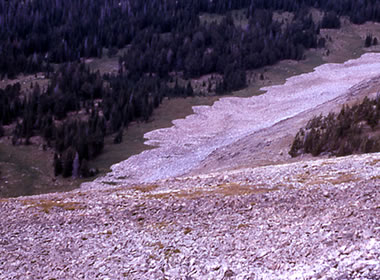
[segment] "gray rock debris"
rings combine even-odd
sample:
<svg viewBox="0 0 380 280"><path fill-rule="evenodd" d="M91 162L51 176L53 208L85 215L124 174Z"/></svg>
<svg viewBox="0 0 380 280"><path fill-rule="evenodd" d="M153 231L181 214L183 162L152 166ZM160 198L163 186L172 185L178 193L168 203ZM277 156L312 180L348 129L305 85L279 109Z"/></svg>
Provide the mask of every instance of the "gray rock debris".
<svg viewBox="0 0 380 280"><path fill-rule="evenodd" d="M267 93L249 98L227 97L221 98L211 106L197 106L193 107L194 114L190 115L183 119L174 120L172 127L154 130L145 134L146 144L158 147L133 156L111 167L112 172L90 183L82 184L82 188L91 189L110 184L127 184L139 182L151 183L157 180L174 177L188 173L194 169L199 173L205 170L227 168L237 164L246 165L254 152L256 156L265 150L263 161L268 160L268 155L278 146L281 139L297 133L298 128L304 126L312 116L327 113L336 107L340 108L350 96L364 91L374 80L379 84L380 66L380 53L367 53L356 59L350 60L342 64L329 63L316 67L313 72L302 74L288 78L285 84L262 88ZM272 154L269 158L287 160L287 151L280 156ZM251 144L243 147L238 145L248 136ZM238 149L231 149L231 145L236 148L237 143ZM251 145L256 142L258 147ZM287 149L288 145L281 147ZM257 143L254 139L259 138Z"/></svg>
<svg viewBox="0 0 380 280"><path fill-rule="evenodd" d="M0 200L0 279L348 279L379 279L380 271L380 154L372 154L245 169L159 181L154 185L134 185L92 190L79 190L70 192Z"/></svg>

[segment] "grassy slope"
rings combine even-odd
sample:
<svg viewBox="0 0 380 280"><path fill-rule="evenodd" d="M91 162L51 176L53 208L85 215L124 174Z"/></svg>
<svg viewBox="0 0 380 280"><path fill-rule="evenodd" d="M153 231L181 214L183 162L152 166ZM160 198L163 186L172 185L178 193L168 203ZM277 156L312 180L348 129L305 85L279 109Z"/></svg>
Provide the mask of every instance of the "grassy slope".
<svg viewBox="0 0 380 280"><path fill-rule="evenodd" d="M298 62L292 61L283 61L275 65L252 71L250 75L252 82L247 89L236 92L232 96L246 97L258 94L261 87L276 84L281 84L290 76L312 71L313 68L326 62L339 63L358 57L366 51L380 51L380 47L369 49L363 49L364 39L368 32L380 38L380 31L379 24L370 23L360 26L356 26L343 21L343 27L339 30L321 30L322 35L331 37L333 41L326 43L330 54L326 56L326 50L311 50L306 53L306 59ZM52 157L34 146L24 147L13 147L3 141L0 145L0 190L5 188L13 190L5 194L0 192L0 196L5 195L35 194L40 192L65 191L78 187L82 181L63 180L54 177L52 167ZM199 105L211 105L218 97L193 97L195 98L165 100L162 104L154 113L149 123L133 123L124 133L123 142L118 145L107 145L103 154L90 164L96 167L101 171L100 175L108 171L110 166L142 151L151 148L143 144L144 140L143 136L146 132L156 129L171 126L171 120L182 118L192 113L192 106ZM90 67L95 70L99 70L103 73L114 71L117 67L117 57L107 58L101 59L96 59L89 61ZM20 82L26 81L25 86L34 79L30 75ZM262 82L258 77L262 72L265 78ZM113 137L107 137L106 142L111 143ZM3 81L0 86L6 86Z"/></svg>

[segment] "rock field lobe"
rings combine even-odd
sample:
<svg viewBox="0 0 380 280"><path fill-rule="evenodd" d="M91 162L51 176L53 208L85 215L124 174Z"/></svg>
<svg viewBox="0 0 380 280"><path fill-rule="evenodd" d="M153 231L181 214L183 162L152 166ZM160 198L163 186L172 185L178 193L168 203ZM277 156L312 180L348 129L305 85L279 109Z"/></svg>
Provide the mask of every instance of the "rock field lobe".
<svg viewBox="0 0 380 280"><path fill-rule="evenodd" d="M101 186L104 180L122 184L134 182L153 182L157 180L185 174L195 168L195 169L214 152L220 150L229 145L233 145L241 139L288 121L288 126L285 130L291 131L295 127L298 117L320 106L331 108L325 104L331 102L336 106L338 102L345 102L343 97L347 97L350 88L356 85L380 76L380 53L368 53L357 59L348 61L343 64L325 64L316 68L313 72L300 75L289 78L284 85L273 86L262 89L268 91L264 94L247 98L240 98L234 97L222 98L211 106L199 106L193 107L194 113L184 119L175 120L172 127L155 130L146 134L147 144L158 146L156 149L145 151L111 167L112 171L104 177L82 187L92 188Z"/></svg>

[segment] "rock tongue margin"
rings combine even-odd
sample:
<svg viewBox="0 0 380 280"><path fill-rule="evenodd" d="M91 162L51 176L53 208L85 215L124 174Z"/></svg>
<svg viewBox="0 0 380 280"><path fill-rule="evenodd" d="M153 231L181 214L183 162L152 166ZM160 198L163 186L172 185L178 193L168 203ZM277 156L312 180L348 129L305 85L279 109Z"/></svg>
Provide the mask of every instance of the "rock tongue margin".
<svg viewBox="0 0 380 280"><path fill-rule="evenodd" d="M317 67L313 72L289 78L284 85L263 88L268 91L262 95L249 98L222 98L211 106L202 106L194 107L194 114L182 119L173 121L174 126L149 132L144 136L148 139L147 144L159 146L158 148L143 152L111 167L112 172L92 183L85 183L83 187L92 188L101 186L103 182L113 182L114 184L140 182L152 182L156 180L181 175L198 166L200 162L217 149L233 143L246 136L274 125L285 119L291 118L347 93L348 89L364 80L380 75L380 53L364 54L360 59L347 61L343 64L327 64Z"/></svg>
<svg viewBox="0 0 380 280"><path fill-rule="evenodd" d="M302 113L294 117L287 119L272 126L249 135L227 146L221 148L214 151L195 168L191 170L188 174L200 174L245 167L248 166L255 166L284 163L312 157L308 155L290 159L288 152L292 143L294 138L300 127L305 126L308 121L314 116L322 114L326 115L331 112L338 112L341 108L342 104L353 104L359 102L366 96L372 98L376 98L380 90L380 75L369 80L365 80L351 87L345 94Z"/></svg>
<svg viewBox="0 0 380 280"><path fill-rule="evenodd" d="M290 164L252 168L188 177L174 178L161 181L154 185L116 186L110 189L78 190L71 192L0 200L0 279L195 279L378 279L380 272L380 153L374 154L299 162Z"/></svg>

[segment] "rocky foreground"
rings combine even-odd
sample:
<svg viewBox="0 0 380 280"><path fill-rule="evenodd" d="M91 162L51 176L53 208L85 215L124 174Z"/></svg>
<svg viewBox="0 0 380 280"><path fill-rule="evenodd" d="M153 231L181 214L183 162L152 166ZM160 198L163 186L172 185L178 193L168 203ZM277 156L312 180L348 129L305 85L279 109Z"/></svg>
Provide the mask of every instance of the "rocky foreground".
<svg viewBox="0 0 380 280"><path fill-rule="evenodd" d="M235 170L203 175L164 180L148 185L115 186L111 180L106 188L93 190L83 189L71 192L0 200L0 279L380 279L380 153L360 156L302 161L296 163Z"/></svg>

